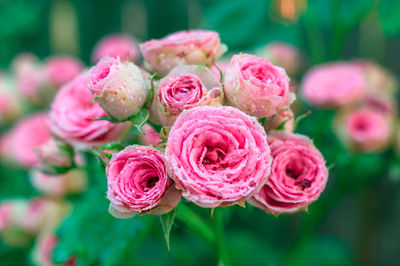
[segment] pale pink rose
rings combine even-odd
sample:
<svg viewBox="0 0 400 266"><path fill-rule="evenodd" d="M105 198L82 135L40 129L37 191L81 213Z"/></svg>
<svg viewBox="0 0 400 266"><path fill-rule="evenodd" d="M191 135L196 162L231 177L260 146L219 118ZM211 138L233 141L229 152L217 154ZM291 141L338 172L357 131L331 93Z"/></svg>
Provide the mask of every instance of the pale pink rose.
<svg viewBox="0 0 400 266"><path fill-rule="evenodd" d="M364 152L369 152L380 151L388 147L392 140L393 128L392 130L393 117L390 116L375 109L368 107L363 107L346 112L339 115L336 122L336 129L338 136L344 144L346 146L351 149Z"/></svg>
<svg viewBox="0 0 400 266"><path fill-rule="evenodd" d="M7 123L11 122L17 118L22 112L22 104L19 95L17 95L17 91L15 90L15 86L14 81L4 74L0 72L0 123Z"/></svg>
<svg viewBox="0 0 400 266"><path fill-rule="evenodd" d="M309 71L304 78L301 86L303 95L304 97L310 104L321 107L341 107L352 104L360 100L365 94L367 83L364 73L359 67L349 63L339 62L335 62L317 66Z"/></svg>
<svg viewBox="0 0 400 266"><path fill-rule="evenodd" d="M61 142L54 139L51 139L39 147L36 151L36 153L40 162L41 169L45 172L55 174L61 171L65 171L69 169L73 166L73 151L71 147L66 145L66 144Z"/></svg>
<svg viewBox="0 0 400 266"><path fill-rule="evenodd" d="M77 58L70 56L54 56L48 59L47 59L44 66L44 70L45 76L48 82L55 87L59 87L71 81L80 74L83 69L82 62Z"/></svg>
<svg viewBox="0 0 400 266"><path fill-rule="evenodd" d="M141 143L144 145L151 145L155 147L159 146L162 141L162 140L159 135L150 124L146 124L142 127L141 136Z"/></svg>
<svg viewBox="0 0 400 266"><path fill-rule="evenodd" d="M99 61L103 58L107 56L112 57L117 59L118 57L122 61L129 61L134 62L138 61L140 56L137 44L134 38L127 35L116 34L114 35L110 35L103 38L99 41L94 50L92 58L95 63Z"/></svg>
<svg viewBox="0 0 400 266"><path fill-rule="evenodd" d="M219 81L209 69L203 66L193 65L182 65L176 67L164 78L160 82L155 91L155 95L152 104L153 105L149 112L155 112L158 114L151 114L151 120L155 115L158 119L151 122L155 123L159 122L162 126L171 126L182 111L199 106L203 106L207 105L216 106L223 104L224 100L222 87Z"/></svg>
<svg viewBox="0 0 400 266"><path fill-rule="evenodd" d="M225 72L224 83L224 91L229 105L236 107L250 115L258 117L271 117L284 107L290 105L293 97L290 93L289 83L290 81L284 69L273 65L266 59L248 54L239 54L233 56Z"/></svg>
<svg viewBox="0 0 400 266"><path fill-rule="evenodd" d="M257 51L256 54L271 61L275 65L277 65L285 69L287 73L291 76L291 75L295 75L298 73L301 66L301 56L300 52L297 47L287 43L278 41L276 41L268 44Z"/></svg>
<svg viewBox="0 0 400 266"><path fill-rule="evenodd" d="M367 93L370 94L385 97L392 97L396 93L397 85L397 81L393 74L386 69L376 63L372 61L367 59L363 60L354 60L355 65L361 68L365 75L367 80Z"/></svg>
<svg viewBox="0 0 400 266"><path fill-rule="evenodd" d="M37 56L29 52L24 52L19 54L12 60L11 65L12 70L16 76L20 76L26 74L24 73L30 72L36 68L39 63L39 60Z"/></svg>
<svg viewBox="0 0 400 266"><path fill-rule="evenodd" d="M43 173L39 171L35 170L30 173L30 178L32 186L40 192L46 195L55 197L59 197L68 194L72 194L79 193L85 190L87 186L87 178L85 172L81 170L77 169L73 169L64 174L60 175L51 176Z"/></svg>
<svg viewBox="0 0 400 266"><path fill-rule="evenodd" d="M264 124L264 128L266 132L267 132L281 126L282 123L284 123L283 129L292 132L294 131L294 123L295 125L294 115L293 111L289 108L289 109L282 110L273 116L267 119Z"/></svg>
<svg viewBox="0 0 400 266"><path fill-rule="evenodd" d="M28 245L31 240L31 235L26 232L21 227L22 220L27 207L27 202L23 200L14 200L7 200L0 203L0 235L2 242L9 246L16 247L24 247Z"/></svg>
<svg viewBox="0 0 400 266"><path fill-rule="evenodd" d="M118 218L128 218L133 216L137 213L142 214L147 214L160 215L168 212L176 206L181 198L181 194L175 189L173 181L167 175L164 159L161 153L154 148L143 146L132 145L127 147L123 150L113 156L106 169L106 174L108 182L108 186L107 197L110 201L109 213Z"/></svg>
<svg viewBox="0 0 400 266"><path fill-rule="evenodd" d="M255 118L249 116L234 107L215 107L205 106L191 109L183 112L175 122L169 134L165 154L168 169L178 189L182 190L183 197L204 208L211 208L236 204L243 205L244 201L259 191L266 181L270 173L271 158L265 131Z"/></svg>
<svg viewBox="0 0 400 266"><path fill-rule="evenodd" d="M273 214L292 213L304 209L313 202L317 200L324 189L328 179L328 173L323 156L313 144L311 140L305 136L284 131L273 131L268 137L268 141L273 159L271 174L260 192L250 199L249 203L266 211Z"/></svg>
<svg viewBox="0 0 400 266"><path fill-rule="evenodd" d="M33 249L32 258L35 265L42 266L53 266L57 265L53 262L52 255L53 257L53 252L59 241L56 235L50 232L44 232L37 237L35 245ZM76 266L76 256L72 256L65 262L60 265L67 266Z"/></svg>
<svg viewBox="0 0 400 266"><path fill-rule="evenodd" d="M362 101L362 105L371 108L388 116L389 117L393 117L393 118L397 116L397 102L395 98L391 97L381 97L377 95L366 95Z"/></svg>
<svg viewBox="0 0 400 266"><path fill-rule="evenodd" d="M122 62L118 59L109 57L105 57L93 67L89 70L89 76L88 85L90 90L101 107L111 116L117 119L122 120L136 114L145 103L149 89L140 69L132 63L128 62Z"/></svg>
<svg viewBox="0 0 400 266"><path fill-rule="evenodd" d="M160 75L163 76L167 75L169 71L178 65L201 65L212 66L214 63L227 49L225 45L221 44L219 34L213 31L195 30L190 31L182 31L171 34L161 39L148 41L140 45L140 49L149 67Z"/></svg>
<svg viewBox="0 0 400 266"><path fill-rule="evenodd" d="M59 90L52 103L50 111L50 118L52 125L52 131L61 138L73 144L83 147L94 145L100 145L109 142L118 140L125 132L130 123L120 123L116 124L103 120L95 121L91 120L107 115L99 104L92 101L93 97L87 85L87 74L82 74L65 85Z"/></svg>
<svg viewBox="0 0 400 266"><path fill-rule="evenodd" d="M11 136L9 132L7 132L0 136L0 157L4 160L12 160L13 156L12 149L12 140Z"/></svg>
<svg viewBox="0 0 400 266"><path fill-rule="evenodd" d="M10 136L11 138L11 145L14 159L23 166L28 167L39 167L39 161L37 156L35 150L48 141L52 139L51 135L49 133L49 118L47 114L42 113L38 113L25 118L18 122L12 131Z"/></svg>
<svg viewBox="0 0 400 266"><path fill-rule="evenodd" d="M0 231L1 231L10 225L12 218L12 206L10 202L1 202L0 205Z"/></svg>
<svg viewBox="0 0 400 266"><path fill-rule="evenodd" d="M28 205L21 221L21 225L24 230L32 234L36 234L40 232L46 231L53 230L59 226L66 216L70 211L70 206L62 201L42 198L34 198L29 201Z"/></svg>

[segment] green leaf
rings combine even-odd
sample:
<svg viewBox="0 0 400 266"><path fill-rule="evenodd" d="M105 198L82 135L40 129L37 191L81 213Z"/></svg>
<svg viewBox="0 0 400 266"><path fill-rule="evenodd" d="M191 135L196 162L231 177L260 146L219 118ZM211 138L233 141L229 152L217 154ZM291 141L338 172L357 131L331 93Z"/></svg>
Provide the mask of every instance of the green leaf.
<svg viewBox="0 0 400 266"><path fill-rule="evenodd" d="M167 244L168 252L170 252L170 233L175 219L176 213L176 209L174 208L173 210L165 214L161 215L160 216L160 221L166 243Z"/></svg>
<svg viewBox="0 0 400 266"><path fill-rule="evenodd" d="M147 121L148 121L149 117L149 113L148 109L144 108L142 108L137 114L129 118L129 119L136 128L140 131L140 130Z"/></svg>
<svg viewBox="0 0 400 266"><path fill-rule="evenodd" d="M307 112L297 117L296 117L294 125L294 130L296 129L300 121L301 121L305 118L310 115L312 111L310 110L307 111Z"/></svg>

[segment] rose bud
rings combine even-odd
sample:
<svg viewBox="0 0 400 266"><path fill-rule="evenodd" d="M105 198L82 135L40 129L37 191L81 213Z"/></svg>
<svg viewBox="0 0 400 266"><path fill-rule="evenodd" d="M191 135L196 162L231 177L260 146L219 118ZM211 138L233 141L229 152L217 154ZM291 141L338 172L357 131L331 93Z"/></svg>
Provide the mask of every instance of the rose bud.
<svg viewBox="0 0 400 266"><path fill-rule="evenodd" d="M137 44L134 38L127 35L114 34L116 35L110 35L103 38L99 41L94 50L92 57L93 62L96 63L106 56L111 57L116 59L118 58L122 61L129 61L134 62L138 61L140 56Z"/></svg>
<svg viewBox="0 0 400 266"><path fill-rule="evenodd" d="M203 106L184 111L178 118L172 127L169 133L165 155L169 171L178 189L182 190L182 196L200 206L206 208L212 208L237 204L243 205L244 201L259 191L266 181L270 172L271 158L265 131L255 118L249 116L234 107L217 107Z"/></svg>
<svg viewBox="0 0 400 266"><path fill-rule="evenodd" d="M194 30L190 31L182 31L171 34L161 39L148 41L140 45L140 49L149 68L162 76L167 75L170 70L179 65L204 65L209 67L213 65L216 60L227 50L226 46L220 42L220 38L218 33L213 31Z"/></svg>
<svg viewBox="0 0 400 266"><path fill-rule="evenodd" d="M55 174L65 172L69 170L73 165L73 157L74 153L72 148L66 144L61 142L54 139L51 139L39 147L36 151L40 164L42 171L49 174Z"/></svg>
<svg viewBox="0 0 400 266"><path fill-rule="evenodd" d="M50 109L51 130L62 139L70 143L75 145L79 148L86 148L93 145L101 145L107 142L115 141L122 137L131 124L127 123L113 123L103 120L94 121L94 119L107 115L98 103L92 102L93 97L87 85L87 74L82 74L72 81L66 84L59 90L54 99Z"/></svg>
<svg viewBox="0 0 400 266"><path fill-rule="evenodd" d="M397 86L397 82L394 76L387 70L381 66L370 60L355 60L355 65L361 68L365 75L367 80L367 91L369 94L381 96L390 98L393 97L396 92Z"/></svg>
<svg viewBox="0 0 400 266"><path fill-rule="evenodd" d="M37 237L33 250L32 254L32 258L34 265L43 266L52 266L59 265L54 262L52 258L53 256L53 252L59 241L56 235L50 232L44 232ZM76 266L76 256L72 256L65 262L60 265L67 266Z"/></svg>
<svg viewBox="0 0 400 266"><path fill-rule="evenodd" d="M87 186L87 179L85 171L76 169L68 171L66 174L52 176L45 174L39 171L35 170L30 173L30 178L32 186L40 192L46 195L57 197L63 196L67 194L74 194L79 193L85 190Z"/></svg>
<svg viewBox="0 0 400 266"><path fill-rule="evenodd" d="M18 122L10 134L12 151L14 159L21 165L27 167L39 167L40 165L37 155L36 156L35 150L48 141L52 139L49 133L48 126L49 119L47 114L42 113L39 113L29 116Z"/></svg>
<svg viewBox="0 0 400 266"><path fill-rule="evenodd" d="M273 129L275 129L282 125L283 122L283 128L287 131L293 132L294 130L294 123L295 125L294 115L293 111L289 108L289 109L282 110L273 116L267 119L264 124L264 128L266 132L268 132Z"/></svg>
<svg viewBox="0 0 400 266"><path fill-rule="evenodd" d="M157 106L151 108L149 112L157 111L156 115L151 114L151 119L155 116L159 119L151 122L157 123L159 121L162 126L171 126L182 111L199 106L209 105L216 106L223 104L224 99L220 82L212 72L207 68L203 66L191 65L176 66L165 78L163 78L160 82L159 86L157 86L152 104Z"/></svg>
<svg viewBox="0 0 400 266"><path fill-rule="evenodd" d="M371 152L380 151L388 147L392 140L393 128L392 130L393 117L387 115L375 109L367 107L363 107L343 113L338 116L335 124L336 132L339 138L348 149L364 152Z"/></svg>
<svg viewBox="0 0 400 266"><path fill-rule="evenodd" d="M140 69L132 63L128 62L122 62L118 59L108 57L101 59L98 64L91 68L89 72L89 88L93 94L96 100L105 111L109 115L117 119L122 120L136 114L144 104L149 90Z"/></svg>
<svg viewBox="0 0 400 266"><path fill-rule="evenodd" d="M305 136L284 131L272 131L268 137L268 141L273 159L271 170L271 174L266 183L259 192L248 201L253 205L269 213L275 214L288 213L292 213L304 209L313 202L317 200L324 189L328 179L328 171L323 156L313 144L311 140Z"/></svg>
<svg viewBox="0 0 400 266"><path fill-rule="evenodd" d="M142 127L141 138L141 143L144 145L151 145L155 147L159 146L162 141L159 134L157 133L151 125L147 124L146 124Z"/></svg>
<svg viewBox="0 0 400 266"><path fill-rule="evenodd" d="M302 82L302 92L305 99L311 104L320 107L335 108L347 106L353 104L361 99L365 94L367 83L365 76L362 70L353 64L338 62L330 63L318 66L308 72Z"/></svg>
<svg viewBox="0 0 400 266"><path fill-rule="evenodd" d="M231 105L250 115L260 118L265 117L271 117L283 108L290 105L294 94L290 94L289 85L289 79L284 69L273 65L266 59L248 54L239 54L233 56L225 72L224 83L224 91L229 105Z"/></svg>
<svg viewBox="0 0 400 266"><path fill-rule="evenodd" d="M301 65L302 58L300 52L297 47L287 43L276 41L277 42L272 42L258 50L256 53L259 56L271 60L272 64L277 65L285 69L290 76L295 75L299 72Z"/></svg>
<svg viewBox="0 0 400 266"><path fill-rule="evenodd" d="M44 67L44 71L46 79L51 85L58 88L63 85L72 80L80 74L83 68L82 64L80 60L74 57L64 56L55 56L46 60Z"/></svg>
<svg viewBox="0 0 400 266"><path fill-rule="evenodd" d="M4 74L0 72L0 124L7 123L14 121L22 112L22 104L15 90L14 85L10 79Z"/></svg>
<svg viewBox="0 0 400 266"><path fill-rule="evenodd" d="M161 153L154 148L143 146L132 145L127 147L123 150L113 156L106 169L106 173L108 184L107 198L110 200L109 212L116 218L129 218L133 216L137 213L144 214L160 215L168 212L176 206L181 198L181 194L175 189L173 181L167 175L164 159Z"/></svg>
<svg viewBox="0 0 400 266"><path fill-rule="evenodd" d="M55 200L40 198L36 198L29 201L27 208L25 212L21 221L21 225L24 230L32 234L36 234L40 232L53 230L57 228L66 216L70 211L70 206L64 202Z"/></svg>

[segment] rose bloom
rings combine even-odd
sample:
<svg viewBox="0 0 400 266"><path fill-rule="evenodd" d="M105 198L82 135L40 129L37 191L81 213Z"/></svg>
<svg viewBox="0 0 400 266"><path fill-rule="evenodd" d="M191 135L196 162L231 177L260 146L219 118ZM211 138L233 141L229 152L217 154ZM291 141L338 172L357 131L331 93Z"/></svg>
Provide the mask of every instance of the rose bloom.
<svg viewBox="0 0 400 266"><path fill-rule="evenodd" d="M256 54L271 61L275 65L277 65L285 69L287 73L291 76L291 75L295 75L299 72L301 61L301 56L300 52L297 47L287 43L276 41L277 42L272 42L258 50Z"/></svg>
<svg viewBox="0 0 400 266"><path fill-rule="evenodd" d="M0 203L0 235L2 242L9 246L16 247L20 247L27 246L31 240L31 236L27 233L21 228L21 224L23 220L23 216L26 211L27 207L27 202L23 200L15 199L11 200L7 200Z"/></svg>
<svg viewBox="0 0 400 266"><path fill-rule="evenodd" d="M345 145L350 149L365 152L369 152L380 151L388 147L392 140L393 129L392 128L393 118L375 109L367 107L362 107L351 111L340 114L338 117L335 125L338 136Z"/></svg>
<svg viewBox="0 0 400 266"><path fill-rule="evenodd" d="M59 87L63 85L72 80L80 74L83 68L82 62L78 58L67 56L55 56L46 60L44 67L45 76L48 82L55 87Z"/></svg>
<svg viewBox="0 0 400 266"><path fill-rule="evenodd" d="M12 151L14 159L23 166L28 167L39 167L39 160L34 150L38 148L43 144L52 139L51 135L49 133L49 118L47 114L41 113L37 113L25 118L18 122L10 134Z"/></svg>
<svg viewBox="0 0 400 266"><path fill-rule="evenodd" d="M140 56L137 44L134 38L127 35L114 34L116 35L110 35L103 38L99 41L94 50L92 57L95 63L99 61L106 56L111 57L116 59L118 58L122 61L130 61L134 62L138 61Z"/></svg>
<svg viewBox="0 0 400 266"><path fill-rule="evenodd" d="M11 68L14 74L17 76L23 75L25 73L30 72L34 69L35 69L39 62L39 60L37 56L32 53L28 52L24 52L19 54L12 60L11 64Z"/></svg>
<svg viewBox="0 0 400 266"><path fill-rule="evenodd" d="M20 99L15 90L15 86L14 82L10 79L3 73L0 72L0 123L7 123L11 122L17 118L22 112L22 104Z"/></svg>
<svg viewBox="0 0 400 266"><path fill-rule="evenodd" d="M284 124L283 128L288 131L293 132L294 130L294 123L295 125L294 115L293 111L289 108L289 109L282 110L273 116L267 119L264 124L264 128L266 132L267 132L278 127L283 123L285 123Z"/></svg>
<svg viewBox="0 0 400 266"><path fill-rule="evenodd" d="M131 62L122 62L118 59L107 57L101 60L98 64L91 68L89 72L89 88L96 100L107 113L117 119L122 120L136 114L145 103L149 89L139 68Z"/></svg>
<svg viewBox="0 0 400 266"><path fill-rule="evenodd" d="M284 131L272 131L268 137L268 141L273 159L271 170L271 174L260 192L250 199L249 203L266 211L273 214L292 213L304 209L313 202L317 200L324 189L328 179L328 173L323 156L313 144L311 140L305 136Z"/></svg>
<svg viewBox="0 0 400 266"><path fill-rule="evenodd" d="M87 74L82 74L65 85L59 90L52 103L50 111L50 118L52 125L52 131L61 138L68 142L76 145L82 148L93 145L100 145L109 142L118 140L125 132L130 123L119 123L115 124L104 120L95 121L91 120L107 115L98 104L92 101L92 95L87 85Z"/></svg>
<svg viewBox="0 0 400 266"><path fill-rule="evenodd" d="M302 84L302 92L304 97L310 104L321 107L335 108L353 104L363 97L367 86L367 82L363 71L358 67L353 64L338 62L330 63L318 66L309 71L304 78Z"/></svg>
<svg viewBox="0 0 400 266"><path fill-rule="evenodd" d="M64 174L60 175L51 176L43 173L39 171L35 170L30 173L30 178L32 186L40 192L47 195L55 197L59 197L68 194L72 194L79 193L85 190L87 186L87 179L85 171L77 169L73 169Z"/></svg>
<svg viewBox="0 0 400 266"><path fill-rule="evenodd" d="M181 190L183 197L204 208L211 208L236 204L243 205L244 201L259 191L266 181L270 172L271 158L265 131L255 118L249 116L234 107L215 107L205 106L191 109L183 112L173 125L169 134L165 155L169 172L176 183L176 187Z"/></svg>
<svg viewBox="0 0 400 266"><path fill-rule="evenodd" d="M194 107L207 105L216 106L223 104L224 101L222 87L219 81L209 69L203 66L193 65L182 65L174 68L169 75L162 79L156 89L154 98L150 112L156 112L156 114L151 114L151 117L154 123L159 123L163 126L171 126L182 111L188 109L194 108Z"/></svg>
<svg viewBox="0 0 400 266"><path fill-rule="evenodd" d="M193 30L191 31L182 31L171 34L161 39L148 41L140 45L141 50L145 60L151 70L153 70L162 76L164 76L177 65L201 65L212 66L214 63L227 49L225 45L221 44L219 34L213 31Z"/></svg>
<svg viewBox="0 0 400 266"><path fill-rule="evenodd" d="M258 117L271 117L283 108L291 104L293 94L290 94L289 79L284 69L273 65L266 59L248 54L239 54L233 56L225 72L224 83L224 91L229 105L236 107L250 115Z"/></svg>
<svg viewBox="0 0 400 266"><path fill-rule="evenodd" d="M168 212L176 206L181 198L181 194L175 189L173 181L167 175L164 159L161 153L154 148L143 146L132 145L127 147L123 150L112 157L106 169L106 173L108 184L107 198L110 200L110 205L109 212L114 216L118 218L127 218L131 217L137 213L142 214L147 214L160 215Z"/></svg>
<svg viewBox="0 0 400 266"><path fill-rule="evenodd" d="M151 145L155 147L159 146L162 141L162 140L159 135L150 124L145 124L142 128L141 137L140 137L142 145Z"/></svg>

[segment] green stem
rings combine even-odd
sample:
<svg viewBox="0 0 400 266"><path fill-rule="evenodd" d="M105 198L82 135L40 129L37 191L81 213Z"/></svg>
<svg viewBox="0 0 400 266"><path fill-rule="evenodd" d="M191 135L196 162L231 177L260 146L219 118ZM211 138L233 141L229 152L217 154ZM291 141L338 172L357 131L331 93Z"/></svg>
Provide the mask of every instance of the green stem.
<svg viewBox="0 0 400 266"><path fill-rule="evenodd" d="M222 214L223 208L216 208L214 212L215 222L215 232L217 244L218 254L219 258L218 265L225 266L233 265L231 263L231 262L228 250L226 245L224 233L224 225L223 216Z"/></svg>

